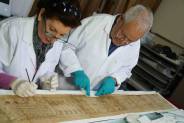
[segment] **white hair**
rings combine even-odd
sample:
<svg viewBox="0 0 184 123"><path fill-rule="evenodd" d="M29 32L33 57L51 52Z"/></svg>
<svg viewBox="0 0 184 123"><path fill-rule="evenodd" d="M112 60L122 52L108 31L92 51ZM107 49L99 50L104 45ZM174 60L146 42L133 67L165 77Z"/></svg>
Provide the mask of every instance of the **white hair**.
<svg viewBox="0 0 184 123"><path fill-rule="evenodd" d="M153 15L151 11L151 10L148 9L142 5L137 5L135 6L134 6L130 8L125 12L124 16L124 20L125 24L130 22L132 21L136 21L138 24L138 28L143 31L147 32L151 29L153 22Z"/></svg>

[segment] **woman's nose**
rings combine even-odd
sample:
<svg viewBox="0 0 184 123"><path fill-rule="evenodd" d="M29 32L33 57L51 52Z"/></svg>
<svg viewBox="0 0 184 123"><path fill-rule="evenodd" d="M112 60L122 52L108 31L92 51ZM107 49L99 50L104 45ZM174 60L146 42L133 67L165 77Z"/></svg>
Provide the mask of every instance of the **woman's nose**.
<svg viewBox="0 0 184 123"><path fill-rule="evenodd" d="M55 34L55 38L60 39L62 36L59 34Z"/></svg>

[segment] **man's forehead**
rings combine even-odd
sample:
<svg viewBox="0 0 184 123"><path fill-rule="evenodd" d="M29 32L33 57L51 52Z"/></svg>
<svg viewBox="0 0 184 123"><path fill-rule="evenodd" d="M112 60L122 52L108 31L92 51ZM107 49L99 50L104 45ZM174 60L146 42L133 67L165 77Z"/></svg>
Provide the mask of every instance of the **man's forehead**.
<svg viewBox="0 0 184 123"><path fill-rule="evenodd" d="M143 36L144 35L144 31L142 31L139 27L140 25L135 21L133 22L132 22L125 24L123 30L126 36L132 41L137 40Z"/></svg>

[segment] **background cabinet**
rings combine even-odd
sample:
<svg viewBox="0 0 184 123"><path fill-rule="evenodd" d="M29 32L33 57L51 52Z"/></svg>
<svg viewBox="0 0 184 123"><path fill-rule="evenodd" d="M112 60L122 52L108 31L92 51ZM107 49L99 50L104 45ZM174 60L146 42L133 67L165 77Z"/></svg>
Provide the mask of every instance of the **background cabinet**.
<svg viewBox="0 0 184 123"><path fill-rule="evenodd" d="M138 59L138 63L136 66L132 71L132 77L128 80L127 84L128 84L133 88L136 90L141 90L145 91L154 90L159 92L163 95L166 96L170 96L172 92L176 87L183 77L184 75L184 67L183 69L184 63L181 61L177 61L170 59L164 55L158 53L153 49L155 48L145 44L141 46L139 60Z"/></svg>

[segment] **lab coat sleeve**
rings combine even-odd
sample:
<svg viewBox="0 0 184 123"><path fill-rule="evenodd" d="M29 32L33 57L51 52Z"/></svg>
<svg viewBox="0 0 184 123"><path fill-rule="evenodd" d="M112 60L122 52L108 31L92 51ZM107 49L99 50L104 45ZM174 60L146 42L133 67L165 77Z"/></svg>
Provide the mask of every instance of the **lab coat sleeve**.
<svg viewBox="0 0 184 123"><path fill-rule="evenodd" d="M81 48L82 43L83 43L82 39L85 34L85 28L84 30L83 26L81 26L79 27L73 31L69 39L68 43L66 43L63 47L63 48L60 59L60 68L61 68L63 72L66 77L70 77L72 72L74 72L78 70L83 70L83 68L82 68L78 58L76 54L78 48Z"/></svg>
<svg viewBox="0 0 184 123"><path fill-rule="evenodd" d="M6 23L0 23L0 62L1 66L0 64L1 70L0 69L1 73L3 71L2 68L4 66L9 66L13 57L16 47L17 41L18 37L17 39L17 35L18 29L17 31L15 27L12 23L8 23L8 22Z"/></svg>
<svg viewBox="0 0 184 123"><path fill-rule="evenodd" d="M130 63L129 61L130 64L125 66L121 66L118 70L111 75L112 77L116 79L116 81L119 86L118 85L117 90L123 81L124 82L126 79L131 77L132 73L131 72L132 70L136 65L138 61L139 53L139 51L138 51L134 54L136 55L134 55L129 59Z"/></svg>
<svg viewBox="0 0 184 123"><path fill-rule="evenodd" d="M1 22L0 25L0 88L8 89L10 87L10 83L14 80L16 79L16 77L6 74L3 67L6 66L10 65L11 61L13 57L13 53L14 54L17 41L17 35L16 31L17 32L15 28L11 23L3 21L6 23Z"/></svg>
<svg viewBox="0 0 184 123"><path fill-rule="evenodd" d="M72 75L70 75L71 73L76 71L78 70L82 70L82 68L78 59L75 53L75 50L72 49L68 47L66 48L67 47L63 48L60 59L60 67L63 71L63 72L66 77L70 77Z"/></svg>

